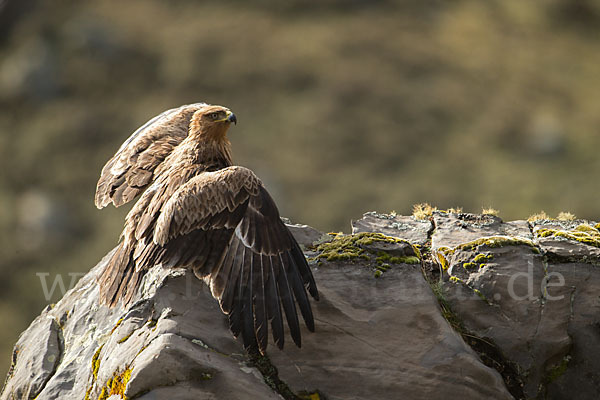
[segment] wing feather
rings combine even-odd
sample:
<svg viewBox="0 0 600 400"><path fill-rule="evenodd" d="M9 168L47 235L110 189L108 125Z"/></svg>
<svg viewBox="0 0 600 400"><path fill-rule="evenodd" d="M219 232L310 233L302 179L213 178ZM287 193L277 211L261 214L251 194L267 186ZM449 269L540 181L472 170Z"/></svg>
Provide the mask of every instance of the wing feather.
<svg viewBox="0 0 600 400"><path fill-rule="evenodd" d="M285 312L286 318L290 332L290 333L295 344L299 347L301 346L301 338L298 318L294 301L294 296L290 286L290 282L282 256L280 254L279 261L281 265L278 284L280 289L280 293L282 305Z"/></svg>
<svg viewBox="0 0 600 400"><path fill-rule="evenodd" d="M254 279L253 283L254 291L254 330L260 352L264 354L267 348L268 338L267 312L265 300L265 273L263 264L264 256L254 253L253 253L251 269L252 267Z"/></svg>
<svg viewBox="0 0 600 400"><path fill-rule="evenodd" d="M264 354L267 348L270 322L274 343L282 349L284 342L283 313L287 322L292 339L296 345L301 346L301 334L297 306L308 329L314 332L314 318L306 290L316 299L318 293L311 271L299 246L281 219L274 202L258 178L248 169L235 166L211 172L203 172L195 176L177 189L160 209L150 211L148 219L154 224L146 223L143 215L138 228L143 237L152 237L150 247L166 249L158 259L168 266L183 265L193 267L196 275L209 281L212 294L220 303L222 311L228 315L230 328L235 337L241 337L246 350L257 350Z"/></svg>
<svg viewBox="0 0 600 400"><path fill-rule="evenodd" d="M247 350L256 349L257 345L256 340L256 336L254 332L253 303L254 296L253 293L253 276L252 259L250 250L244 247L244 265L249 266L249 268L245 268L248 274L247 282L244 288L243 301L241 305L242 309L242 321L243 319L242 335L244 346Z"/></svg>
<svg viewBox="0 0 600 400"><path fill-rule="evenodd" d="M236 257L237 251L240 246L240 242L236 240L232 244L227 253L219 272L211 282L211 291L216 298L221 298L221 306L224 312L227 313L231 312L235 294L235 290L240 273L240 267L242 264L238 262L236 264ZM229 277L232 277L231 284L227 284Z"/></svg>
<svg viewBox="0 0 600 400"><path fill-rule="evenodd" d="M298 268L290 254L288 252L286 255L289 259L289 265L288 274L289 282L292 288L296 300L307 327L310 331L314 331L314 322L311 307L307 296L306 291L299 274Z"/></svg>
<svg viewBox="0 0 600 400"><path fill-rule="evenodd" d="M309 266L305 257L297 242L294 239L293 243L293 247L290 253L299 272L306 288L308 289L311 296L317 300L319 299L319 295L315 281ZM291 237L291 234L288 230L288 232Z"/></svg>
<svg viewBox="0 0 600 400"><path fill-rule="evenodd" d="M223 311L229 315L232 331L240 333L246 349L256 349L264 354L268 340L268 324L270 321L274 343L282 349L284 342L283 315L284 313L292 339L297 346L301 346L301 334L296 303L308 329L314 332L314 319L306 290L317 300L318 292L308 264L299 246L279 216L276 206L262 184L255 194L249 194L245 211L235 230L228 251L237 252L243 247L245 254L252 253L252 257L236 258L226 255L218 273L211 277L213 296L219 300ZM239 294L231 296L231 287L239 287ZM252 336L247 332L251 327L249 321L253 321ZM244 283L239 283L241 276ZM244 281L247 275L252 276Z"/></svg>
<svg viewBox="0 0 600 400"><path fill-rule="evenodd" d="M268 316L271 322L273 340L279 349L282 349L284 344L284 333L283 322L281 312L280 296L276 281L279 271L275 271L273 260L273 256L269 256L269 266L270 271L266 285L266 299L268 312Z"/></svg>
<svg viewBox="0 0 600 400"><path fill-rule="evenodd" d="M155 170L182 140L187 137L190 120L195 112L207 105L203 103L196 103L168 110L148 121L134 132L123 144L116 153L106 164L103 168L97 186L95 198L95 203L98 208L102 208L112 203L117 207L130 201L143 191L153 180Z"/></svg>
<svg viewBox="0 0 600 400"><path fill-rule="evenodd" d="M154 243L163 245L173 238L198 229L233 228L237 226L244 213L246 201L258 192L262 184L252 171L242 167L234 166L211 172L203 172L194 177L178 189L164 205L160 211L154 232Z"/></svg>
<svg viewBox="0 0 600 400"><path fill-rule="evenodd" d="M245 263L243 262L245 247L239 246L236 250L234 261L234 266L238 266L236 273L231 275L232 279L228 281L231 283L232 302L231 311L229 314L229 318L230 328L233 334L236 338L240 335L242 328L242 313L243 295L247 280L245 271L240 267ZM228 290L229 286L225 289Z"/></svg>

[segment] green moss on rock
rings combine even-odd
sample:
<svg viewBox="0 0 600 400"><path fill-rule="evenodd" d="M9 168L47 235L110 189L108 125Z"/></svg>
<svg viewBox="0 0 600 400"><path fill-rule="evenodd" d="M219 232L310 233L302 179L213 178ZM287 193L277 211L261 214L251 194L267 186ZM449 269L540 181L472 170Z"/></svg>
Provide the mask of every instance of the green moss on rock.
<svg viewBox="0 0 600 400"><path fill-rule="evenodd" d="M451 325L454 330L458 332L462 335L465 331L464 326L458 315L451 310L450 304L444 296L443 283L442 281L437 281L433 282L428 279L428 282L431 288L433 293L437 299L441 309L442 315L447 322Z"/></svg>
<svg viewBox="0 0 600 400"><path fill-rule="evenodd" d="M489 304L490 303L486 296L478 289L471 286L466 282L462 279L456 276L450 276L449 281L454 283L457 284L461 284L473 291L476 295Z"/></svg>
<svg viewBox="0 0 600 400"><path fill-rule="evenodd" d="M473 292L483 300L489 303L488 299L487 298L479 289L473 288L472 287Z"/></svg>
<svg viewBox="0 0 600 400"><path fill-rule="evenodd" d="M377 263L381 263L404 264L419 264L421 261L419 257L415 256L391 256L390 254L383 252L378 252L376 260Z"/></svg>
<svg viewBox="0 0 600 400"><path fill-rule="evenodd" d="M333 240L328 242L322 243L318 245L316 250L321 253L315 258L322 259L329 261L352 260L357 258L369 260L369 256L365 254L365 250L359 247L362 244L368 244L372 243L372 239L367 236L367 233L359 233L361 234L354 235L332 234L335 235Z"/></svg>
<svg viewBox="0 0 600 400"><path fill-rule="evenodd" d="M375 256L374 278L380 278L383 273L391 268L390 264L419 264L421 261L420 251L416 246L405 240L388 236L381 233L364 232L352 235L334 234L333 240L319 244L315 250L321 253L312 259L324 259L328 261L350 261L358 259L366 260L370 260ZM389 244L403 243L408 244L411 248L414 255L394 256L384 251L378 251L372 250L367 247L376 243L391 243Z"/></svg>
<svg viewBox="0 0 600 400"><path fill-rule="evenodd" d="M267 355L261 355L257 352L250 354L250 361L253 366L258 369L260 373L261 373L266 384L274 390L286 400L296 400L299 398L292 391L285 382L281 381L278 375L278 370L271 362Z"/></svg>
<svg viewBox="0 0 600 400"><path fill-rule="evenodd" d="M547 378L547 382L550 383L556 380L565 373L568 367L569 361L570 363L571 357L568 355L563 358L559 364L555 365L551 368L548 371Z"/></svg>
<svg viewBox="0 0 600 400"><path fill-rule="evenodd" d="M516 246L523 245L531 247L533 249L537 250L537 248L533 242L527 239L515 237L501 236L497 236L491 237L482 238L469 242L460 245L455 248L454 251L459 250L473 250L481 246L484 246L490 248L499 248L509 246Z"/></svg>

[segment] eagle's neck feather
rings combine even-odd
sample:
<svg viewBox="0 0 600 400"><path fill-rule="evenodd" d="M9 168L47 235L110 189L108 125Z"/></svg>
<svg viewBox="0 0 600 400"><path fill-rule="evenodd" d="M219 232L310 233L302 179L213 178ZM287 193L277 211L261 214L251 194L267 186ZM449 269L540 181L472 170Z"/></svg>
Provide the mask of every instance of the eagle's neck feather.
<svg viewBox="0 0 600 400"><path fill-rule="evenodd" d="M188 150L186 156L191 163L195 164L206 165L208 169L218 169L227 167L233 165L231 153L231 143L225 138L218 140L207 139L203 140L193 140L189 137L191 143L187 147L185 142L181 142Z"/></svg>

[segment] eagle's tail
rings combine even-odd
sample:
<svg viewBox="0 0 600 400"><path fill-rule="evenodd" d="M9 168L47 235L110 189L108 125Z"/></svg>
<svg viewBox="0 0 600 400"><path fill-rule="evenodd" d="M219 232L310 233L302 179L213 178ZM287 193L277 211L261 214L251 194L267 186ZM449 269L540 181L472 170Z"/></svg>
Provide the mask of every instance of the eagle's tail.
<svg viewBox="0 0 600 400"><path fill-rule="evenodd" d="M124 307L130 303L133 297L137 291L141 282L142 275L141 271L136 271L133 250L122 241L116 249L102 273L98 279L100 290L100 302L111 307L115 306L122 299Z"/></svg>

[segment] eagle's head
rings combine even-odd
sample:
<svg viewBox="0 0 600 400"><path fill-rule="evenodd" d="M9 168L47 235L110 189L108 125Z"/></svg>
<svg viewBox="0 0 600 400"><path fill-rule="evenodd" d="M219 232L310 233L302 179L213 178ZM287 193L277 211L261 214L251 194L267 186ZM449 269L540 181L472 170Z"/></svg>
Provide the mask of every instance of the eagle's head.
<svg viewBox="0 0 600 400"><path fill-rule="evenodd" d="M228 108L217 105L207 105L194 113L191 119L189 133L190 135L198 136L203 139L210 139L218 141L225 140L227 131L232 123L237 123L237 118Z"/></svg>

